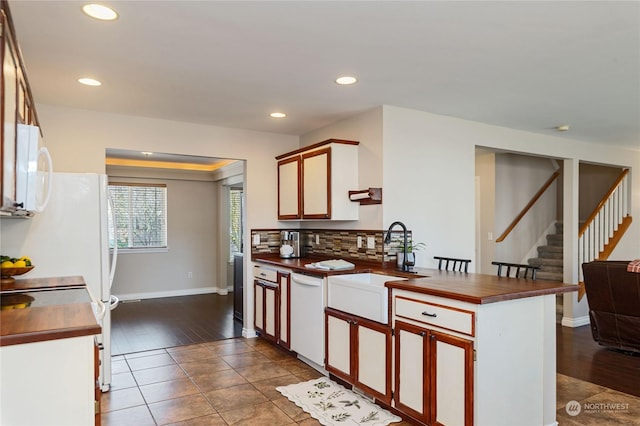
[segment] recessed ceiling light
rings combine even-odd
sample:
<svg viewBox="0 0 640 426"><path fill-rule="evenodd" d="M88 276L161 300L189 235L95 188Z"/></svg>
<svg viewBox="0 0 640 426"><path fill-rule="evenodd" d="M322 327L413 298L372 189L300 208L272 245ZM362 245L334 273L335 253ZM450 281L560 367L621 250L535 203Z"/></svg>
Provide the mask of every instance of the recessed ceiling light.
<svg viewBox="0 0 640 426"><path fill-rule="evenodd" d="M353 84L357 82L357 80L355 77L351 76L343 76L338 78L334 81L338 84L343 85L349 85Z"/></svg>
<svg viewBox="0 0 640 426"><path fill-rule="evenodd" d="M273 118L282 118L286 117L286 114L281 112L274 112L269 115Z"/></svg>
<svg viewBox="0 0 640 426"><path fill-rule="evenodd" d="M97 4L87 4L82 7L83 12L89 16L96 19L103 20L114 20L118 18L118 14L112 9L106 6L101 5Z"/></svg>
<svg viewBox="0 0 640 426"><path fill-rule="evenodd" d="M150 156L154 153L150 152L141 152L141 154L143 154L145 156Z"/></svg>
<svg viewBox="0 0 640 426"><path fill-rule="evenodd" d="M556 130L560 132L564 132L569 130L570 128L571 127L567 124L562 124L564 125L559 125L555 127Z"/></svg>
<svg viewBox="0 0 640 426"><path fill-rule="evenodd" d="M102 83L100 81L90 78L81 78L77 80L79 81L78 82L84 85L91 86L100 86Z"/></svg>

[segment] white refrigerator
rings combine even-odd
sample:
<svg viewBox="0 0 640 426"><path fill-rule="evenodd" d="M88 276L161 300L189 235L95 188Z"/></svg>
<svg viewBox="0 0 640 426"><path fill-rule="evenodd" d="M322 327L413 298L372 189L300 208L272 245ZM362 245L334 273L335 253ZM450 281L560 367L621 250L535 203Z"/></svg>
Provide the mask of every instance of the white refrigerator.
<svg viewBox="0 0 640 426"><path fill-rule="evenodd" d="M97 337L100 345L100 384L103 391L108 391L111 383L111 310L117 306L117 298L111 296L111 288L117 255L111 256L109 248L109 216L112 210L109 205L107 176L97 174L53 173L51 180L52 190L49 202L45 210L28 219L4 219L0 221L1 233L1 253L13 256L29 256L35 268L21 278L55 277L66 276L83 276L93 299L101 301L104 307L101 311L95 308L96 314L102 328L102 334Z"/></svg>

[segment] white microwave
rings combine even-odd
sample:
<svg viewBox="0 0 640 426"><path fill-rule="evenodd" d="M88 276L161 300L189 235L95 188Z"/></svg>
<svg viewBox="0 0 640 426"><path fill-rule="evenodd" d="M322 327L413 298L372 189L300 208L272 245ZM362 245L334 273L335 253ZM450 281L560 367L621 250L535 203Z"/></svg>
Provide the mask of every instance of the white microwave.
<svg viewBox="0 0 640 426"><path fill-rule="evenodd" d="M15 210L13 214L22 215L27 215L38 212L43 212L49 200L51 192L51 182L53 169L51 157L46 147L40 147L40 130L37 126L21 124L17 124L15 181L16 189Z"/></svg>

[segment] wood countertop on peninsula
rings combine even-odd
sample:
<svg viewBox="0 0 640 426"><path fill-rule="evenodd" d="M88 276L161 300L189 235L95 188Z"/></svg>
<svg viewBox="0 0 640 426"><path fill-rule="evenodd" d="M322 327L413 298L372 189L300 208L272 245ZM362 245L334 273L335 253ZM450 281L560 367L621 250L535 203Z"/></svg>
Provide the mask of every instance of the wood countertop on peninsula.
<svg viewBox="0 0 640 426"><path fill-rule="evenodd" d="M386 282L385 286L391 289L399 289L477 304L483 304L530 297L557 294L568 292L577 291L580 286L566 284L559 282L519 278L501 277L493 275L469 273L450 271L442 271L435 269L419 269L419 273L425 277L399 281Z"/></svg>
<svg viewBox="0 0 640 426"><path fill-rule="evenodd" d="M101 333L101 328L96 319L90 302L72 303L65 304L56 304L48 306L31 307L5 310L0 311L0 346L5 346L92 335ZM40 291L72 289L82 289L87 290L82 277L61 277L53 278L19 279L8 288L3 288L0 297L9 297L13 295L24 293L36 293ZM90 300L88 292L86 299Z"/></svg>
<svg viewBox="0 0 640 426"><path fill-rule="evenodd" d="M416 268L414 273L404 273L392 267L386 267L378 263L369 262L345 258L356 265L352 270L330 271L306 268L305 264L330 259L326 257L307 257L295 259L283 259L275 254L253 254L252 261L289 269L298 272L305 272L325 276L344 274L372 272L408 278L408 280L390 281L385 284L389 289L399 289L477 304L483 304L523 298L577 291L579 286L552 281L499 277L495 275L445 271L434 269Z"/></svg>

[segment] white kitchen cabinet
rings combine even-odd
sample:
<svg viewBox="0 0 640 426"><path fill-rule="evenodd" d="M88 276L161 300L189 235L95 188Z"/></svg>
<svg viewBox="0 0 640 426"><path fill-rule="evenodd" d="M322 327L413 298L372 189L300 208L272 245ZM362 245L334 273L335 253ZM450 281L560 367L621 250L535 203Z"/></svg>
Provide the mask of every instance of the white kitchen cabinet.
<svg viewBox="0 0 640 426"><path fill-rule="evenodd" d="M329 372L379 400L389 404L391 400L391 368L392 346L391 328L387 325L379 323L326 307L325 313L326 327L325 368Z"/></svg>
<svg viewBox="0 0 640 426"><path fill-rule="evenodd" d="M16 426L25 425L94 425L96 417L95 391L94 336L84 336L5 346L0 347L0 385L2 397L0 403L0 424Z"/></svg>
<svg viewBox="0 0 640 426"><path fill-rule="evenodd" d="M397 321L395 325L395 364L396 379L394 395L395 407L426 424L455 425L473 425L473 341L460 338L428 329Z"/></svg>
<svg viewBox="0 0 640 426"><path fill-rule="evenodd" d="M348 191L358 189L358 142L344 140L331 139L314 145L278 156L278 220L298 220L302 219L319 220L358 220L359 204L349 200Z"/></svg>
<svg viewBox="0 0 640 426"><path fill-rule="evenodd" d="M2 46L0 51L2 66L2 100L0 104L3 130L0 134L0 157L4 163L0 175L0 211L14 211L16 207L16 172L15 167L17 136L17 124L26 124L39 126L38 120L20 49L17 43L14 26L11 19L8 2L2 2L0 16L0 42Z"/></svg>
<svg viewBox="0 0 640 426"><path fill-rule="evenodd" d="M300 156L297 156L285 159L278 162L278 220L301 219L301 212L302 214L300 193L301 193L300 185L301 179L301 160Z"/></svg>
<svg viewBox="0 0 640 426"><path fill-rule="evenodd" d="M261 266L254 266L254 323L256 331L264 338L277 344L286 349L290 349L290 271L278 270Z"/></svg>
<svg viewBox="0 0 640 426"><path fill-rule="evenodd" d="M553 306L554 294L514 299L506 299L478 304L394 288L391 291L392 323L394 330L394 407L409 415L421 424L456 425L551 425L555 415L555 348Z"/></svg>
<svg viewBox="0 0 640 426"><path fill-rule="evenodd" d="M290 298L291 290L291 274L287 272L278 271L277 275L279 286L279 329L277 335L278 344L286 349L290 349L290 313L291 307L290 303L291 297Z"/></svg>
<svg viewBox="0 0 640 426"><path fill-rule="evenodd" d="M277 341L278 297L278 288L277 284L261 280L254 280L255 314L255 329L263 337L268 340Z"/></svg>

